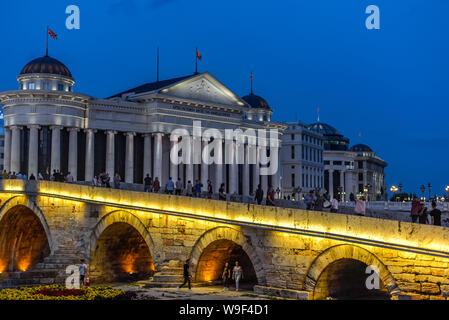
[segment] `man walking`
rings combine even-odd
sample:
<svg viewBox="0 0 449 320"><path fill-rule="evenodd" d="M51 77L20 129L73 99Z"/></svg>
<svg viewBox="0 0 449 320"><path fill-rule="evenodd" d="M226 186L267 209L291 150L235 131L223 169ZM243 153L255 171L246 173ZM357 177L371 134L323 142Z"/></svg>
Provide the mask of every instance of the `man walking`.
<svg viewBox="0 0 449 320"><path fill-rule="evenodd" d="M420 201L419 201L417 196L414 196L412 203L411 210L411 218L413 223L416 223L418 219L418 214L420 207Z"/></svg>
<svg viewBox="0 0 449 320"><path fill-rule="evenodd" d="M152 186L152 180L148 173L144 180L144 191L147 192L151 192Z"/></svg>
<svg viewBox="0 0 449 320"><path fill-rule="evenodd" d="M175 195L176 195L180 196L182 192L182 183L180 178L178 176L178 178L175 184Z"/></svg>
<svg viewBox="0 0 449 320"><path fill-rule="evenodd" d="M190 265L190 261L191 260L187 259L183 267L183 270L184 282L177 288L179 292L180 290L184 285L188 283L188 287L191 292L191 278Z"/></svg>
<svg viewBox="0 0 449 320"><path fill-rule="evenodd" d="M207 191L207 195L208 199L211 199L213 194L213 187L211 181L212 180L208 180Z"/></svg>
<svg viewBox="0 0 449 320"><path fill-rule="evenodd" d="M256 200L258 205L262 205L260 204L262 203L264 194L263 189L262 190L261 184L259 184L256 191L255 196L255 200Z"/></svg>
<svg viewBox="0 0 449 320"><path fill-rule="evenodd" d="M432 204L432 211L428 214L431 216L432 224L433 225L437 226L441 226L441 212L438 208L437 210L437 205L435 201L433 201Z"/></svg>
<svg viewBox="0 0 449 320"><path fill-rule="evenodd" d="M169 179L166 184L166 191L168 194L173 195L174 193L174 187L175 189L174 183L171 176L170 178L169 176Z"/></svg>

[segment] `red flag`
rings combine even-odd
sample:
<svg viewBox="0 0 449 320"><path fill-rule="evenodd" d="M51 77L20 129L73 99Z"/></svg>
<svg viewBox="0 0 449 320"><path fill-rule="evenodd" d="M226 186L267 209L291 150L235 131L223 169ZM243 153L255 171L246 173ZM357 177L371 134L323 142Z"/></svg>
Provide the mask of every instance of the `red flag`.
<svg viewBox="0 0 449 320"><path fill-rule="evenodd" d="M202 60L202 57L197 48L196 51L196 55L197 59Z"/></svg>
<svg viewBox="0 0 449 320"><path fill-rule="evenodd" d="M52 37L53 39L57 40L57 36L49 27L48 30L48 35Z"/></svg>

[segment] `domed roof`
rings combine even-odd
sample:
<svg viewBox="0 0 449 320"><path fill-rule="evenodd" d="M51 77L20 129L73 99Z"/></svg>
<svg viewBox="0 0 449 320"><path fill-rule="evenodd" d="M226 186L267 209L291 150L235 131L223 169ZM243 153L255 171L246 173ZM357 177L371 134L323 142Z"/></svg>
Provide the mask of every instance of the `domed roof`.
<svg viewBox="0 0 449 320"><path fill-rule="evenodd" d="M311 130L315 131L324 135L341 135L335 128L325 123L314 123L309 126L309 130Z"/></svg>
<svg viewBox="0 0 449 320"><path fill-rule="evenodd" d="M350 151L357 152L373 152L373 150L368 146L364 144L357 144L350 148Z"/></svg>
<svg viewBox="0 0 449 320"><path fill-rule="evenodd" d="M245 102L247 102L251 107L252 108L260 108L268 110L272 110L266 100L259 96L252 94L250 94L242 98Z"/></svg>
<svg viewBox="0 0 449 320"><path fill-rule="evenodd" d="M40 73L47 74L51 74L64 76L72 78L72 74L69 70L64 64L57 60L48 56L43 56L45 57L38 58L28 63L21 71L20 75Z"/></svg>

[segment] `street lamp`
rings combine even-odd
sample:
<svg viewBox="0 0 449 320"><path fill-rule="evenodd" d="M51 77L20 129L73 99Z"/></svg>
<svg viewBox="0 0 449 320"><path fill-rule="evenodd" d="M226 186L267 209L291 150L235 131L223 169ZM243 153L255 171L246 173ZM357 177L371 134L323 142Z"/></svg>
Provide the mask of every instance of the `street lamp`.
<svg viewBox="0 0 449 320"><path fill-rule="evenodd" d="M449 198L449 184L448 187L447 185L445 189L448 194L448 200Z"/></svg>
<svg viewBox="0 0 449 320"><path fill-rule="evenodd" d="M432 187L430 183L428 184L429 198L429 203L431 200L431 189Z"/></svg>
<svg viewBox="0 0 449 320"><path fill-rule="evenodd" d="M420 189L421 189L422 194L422 198L424 198L425 187L423 184Z"/></svg>
<svg viewBox="0 0 449 320"><path fill-rule="evenodd" d="M400 183L398 186L399 192L401 192L402 194L403 185Z"/></svg>
<svg viewBox="0 0 449 320"><path fill-rule="evenodd" d="M394 193L393 199L396 200L396 199L395 195L398 190L398 187L397 187L393 185L392 187L391 185L390 191Z"/></svg>

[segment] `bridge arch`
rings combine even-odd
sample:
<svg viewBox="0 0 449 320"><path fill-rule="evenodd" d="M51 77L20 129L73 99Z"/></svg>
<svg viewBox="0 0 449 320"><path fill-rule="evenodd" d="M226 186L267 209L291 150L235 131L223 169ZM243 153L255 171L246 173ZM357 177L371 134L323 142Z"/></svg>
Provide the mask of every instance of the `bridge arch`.
<svg viewBox="0 0 449 320"><path fill-rule="evenodd" d="M265 283L265 274L261 261L251 243L245 235L240 231L230 227L217 227L207 231L198 239L193 248L190 257L191 264L194 271L196 281L202 281L217 280L221 274L226 261L233 263L235 260L239 260L249 281L260 284ZM242 257L238 259L232 258L233 255Z"/></svg>
<svg viewBox="0 0 449 320"><path fill-rule="evenodd" d="M154 264L153 260L154 244L150 234L145 226L137 216L130 212L122 210L107 213L94 227L90 235L89 244L90 269L93 282L101 282L138 280L150 277L154 272Z"/></svg>
<svg viewBox="0 0 449 320"><path fill-rule="evenodd" d="M375 266L379 271L379 276L381 283L381 290L392 296L400 294L400 290L394 278L386 267L374 254L363 248L358 246L342 244L328 248L319 255L313 262L309 268L304 285L304 290L312 292L314 299L323 298L328 294L332 296L331 291L338 292L342 292L341 288L338 288L339 281L343 286L351 286L350 282L354 279L362 281L364 286L366 278L370 275L365 273L366 266ZM336 288L328 288L334 285L338 286ZM356 278L360 275L361 279Z"/></svg>
<svg viewBox="0 0 449 320"><path fill-rule="evenodd" d="M25 271L30 269L36 264L40 262L54 251L54 245L51 233L46 219L41 209L35 203L25 196L16 196L7 200L0 208L0 272L7 271Z"/></svg>

